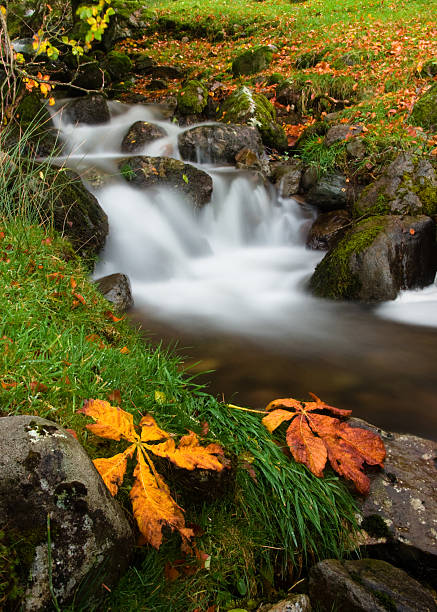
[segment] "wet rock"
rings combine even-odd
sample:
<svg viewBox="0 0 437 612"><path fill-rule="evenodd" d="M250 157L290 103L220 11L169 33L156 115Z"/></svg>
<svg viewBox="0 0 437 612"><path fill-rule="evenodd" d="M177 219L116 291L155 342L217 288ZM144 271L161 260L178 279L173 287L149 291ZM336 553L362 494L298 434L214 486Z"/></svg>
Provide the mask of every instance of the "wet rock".
<svg viewBox="0 0 437 612"><path fill-rule="evenodd" d="M61 609L75 599L75 606L98 606L104 594L102 583L112 588L127 568L134 546L133 533L122 509L112 497L94 467L90 459L77 440L54 422L32 416L0 417L0 523L7 528L3 535L11 558L16 558L19 563L8 568L20 590L9 608L32 612L51 609L52 601L49 584L47 517L50 516L51 547L51 568L53 590ZM79 587L84 584L86 588L82 593Z"/></svg>
<svg viewBox="0 0 437 612"><path fill-rule="evenodd" d="M236 124L245 124L259 129L264 144L281 151L288 148L288 141L285 133L282 127L276 123L276 111L274 107L264 95L255 93L247 87L242 87L229 96L224 102L220 109L220 113L224 121Z"/></svg>
<svg viewBox="0 0 437 612"><path fill-rule="evenodd" d="M99 90L109 83L110 81L109 75L100 66L99 62L93 61L87 61L82 63L79 67L73 67L71 75L72 84L85 90ZM85 92L76 89L72 87L68 92L73 96L82 96Z"/></svg>
<svg viewBox="0 0 437 612"><path fill-rule="evenodd" d="M262 46L252 49L248 49L235 58L232 64L232 71L234 76L255 74L266 69L271 62L273 57L273 48L270 46Z"/></svg>
<svg viewBox="0 0 437 612"><path fill-rule="evenodd" d="M80 98L70 101L64 108L65 117L72 123L77 124L84 124L95 125L109 122L110 118L109 109L105 98L100 95L93 95L82 98Z"/></svg>
<svg viewBox="0 0 437 612"><path fill-rule="evenodd" d="M355 125L344 124L340 124L331 127L326 134L324 141L325 145L329 147L333 145L334 143L350 139L362 132L363 126Z"/></svg>
<svg viewBox="0 0 437 612"><path fill-rule="evenodd" d="M112 303L120 312L124 312L133 306L133 301L130 282L127 275L119 273L115 273L98 279L94 281L98 289L108 301Z"/></svg>
<svg viewBox="0 0 437 612"><path fill-rule="evenodd" d="M134 68L136 72L143 73L147 74L150 69L156 65L156 61L151 58L151 57L144 53L138 53L131 56L134 64Z"/></svg>
<svg viewBox="0 0 437 612"><path fill-rule="evenodd" d="M381 177L363 190L354 206L354 215L359 216L366 214L374 215L389 214L413 215L420 214L433 215L437 213L437 173L433 165L428 159L407 154L401 154L390 164Z"/></svg>
<svg viewBox="0 0 437 612"><path fill-rule="evenodd" d="M362 139L353 139L346 144L346 150L349 156L359 160L364 158L366 154L366 147Z"/></svg>
<svg viewBox="0 0 437 612"><path fill-rule="evenodd" d="M420 126L427 130L432 131L437 129L437 83L434 83L421 97L416 103L411 114L410 121L413 125Z"/></svg>
<svg viewBox="0 0 437 612"><path fill-rule="evenodd" d="M309 597L303 594L299 594L280 601L274 604L265 604L258 609L258 612L311 612L312 609Z"/></svg>
<svg viewBox="0 0 437 612"><path fill-rule="evenodd" d="M199 208L210 201L213 187L211 177L205 172L191 165L175 159L166 157L133 157L120 160L119 168L123 177L134 186L145 188L161 185L169 187L192 201L195 207Z"/></svg>
<svg viewBox="0 0 437 612"><path fill-rule="evenodd" d="M52 195L46 202L46 214L49 219L53 216L54 228L62 234L68 237L76 251L85 257L96 256L103 247L108 231L108 221L107 216L94 196L84 186L79 176L70 170L60 169L51 180L50 191Z"/></svg>
<svg viewBox="0 0 437 612"><path fill-rule="evenodd" d="M304 192L308 191L317 183L319 176L318 168L314 164L306 168L303 173L301 181L301 187Z"/></svg>
<svg viewBox="0 0 437 612"><path fill-rule="evenodd" d="M435 493L435 486L437 475L437 442L428 440L411 435L385 432L358 419L349 419L351 424L377 432L383 439L387 453L384 470L369 474L371 485L369 496L361 500L359 505L361 526L363 530L360 540L366 555L383 559L403 568L416 578L422 579L437 589L437 501Z"/></svg>
<svg viewBox="0 0 437 612"><path fill-rule="evenodd" d="M272 182L277 186L280 197L288 198L299 193L303 170L303 163L297 158L293 158L284 162L276 162L271 164L272 168Z"/></svg>
<svg viewBox="0 0 437 612"><path fill-rule="evenodd" d="M368 218L360 222L342 238L338 244L327 254L317 267L310 281L310 289L316 296L334 299L355 300L366 302L376 302L395 299L400 290L423 287L433 282L435 272L434 255L435 225L431 218L424 216L411 217L389 216Z"/></svg>
<svg viewBox="0 0 437 612"><path fill-rule="evenodd" d="M315 184L311 187L306 195L306 201L310 204L317 206L323 212L345 208L348 202L348 198L346 177L341 174L329 174L319 178Z"/></svg>
<svg viewBox="0 0 437 612"><path fill-rule="evenodd" d="M238 169L247 170L258 173L260 174L263 181L265 181L267 177L270 177L271 171L267 157L256 153L251 149L245 147L235 156L236 166Z"/></svg>
<svg viewBox="0 0 437 612"><path fill-rule="evenodd" d="M164 137L167 135L165 130L159 126L145 121L136 121L129 129L122 142L121 149L122 153L134 153L142 150L145 146L147 144L156 140Z"/></svg>
<svg viewBox="0 0 437 612"><path fill-rule="evenodd" d="M178 104L178 109L181 114L186 116L191 115L195 115L201 113L207 105L208 91L200 81L196 80L189 80L179 93L177 98Z"/></svg>
<svg viewBox="0 0 437 612"><path fill-rule="evenodd" d="M334 609L344 612L388 612L386 610L404 612L435 612L437 607L431 594L418 582L412 578L405 572L384 561L371 559L364 559L356 561L341 561L330 559L319 563L310 570L310 596L312 605L322 612L329 612Z"/></svg>
<svg viewBox="0 0 437 612"><path fill-rule="evenodd" d="M204 125L187 130L178 136L178 141L179 150L183 159L191 161L199 161L203 162L235 164L237 154L244 148L248 148L257 155L262 155L262 143L258 131L253 127L242 125Z"/></svg>
<svg viewBox="0 0 437 612"><path fill-rule="evenodd" d="M351 218L348 212L344 210L339 210L320 214L314 222L309 232L307 239L307 246L312 249L321 250L331 249L340 239L345 233L350 226Z"/></svg>

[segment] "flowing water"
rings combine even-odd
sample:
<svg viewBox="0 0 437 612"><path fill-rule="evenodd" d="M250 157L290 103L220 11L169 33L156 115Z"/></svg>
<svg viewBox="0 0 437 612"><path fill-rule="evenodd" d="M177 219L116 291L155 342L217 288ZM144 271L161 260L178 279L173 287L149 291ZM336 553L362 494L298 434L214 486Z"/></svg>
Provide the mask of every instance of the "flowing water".
<svg viewBox="0 0 437 612"><path fill-rule="evenodd" d="M259 408L276 397L303 397L311 390L327 401L387 429L411 432L437 440L437 329L437 288L433 286L418 292L406 292L397 300L373 310L352 304L340 304L313 298L305 292L306 283L323 253L305 249L305 236L317 212L294 199L282 199L255 175L227 167L212 166L203 158L197 165L213 177L213 201L197 213L187 201L164 188L143 190L130 186L117 172L121 140L134 121L152 121L165 129L168 136L145 147L143 154L178 158L177 137L184 129L164 119L157 108L140 106L130 107L111 103L111 125L74 127L63 123L61 112L55 115L69 151L67 165L77 170L85 179L109 217L110 233L95 272L95 278L115 272L125 272L131 280L135 305L131 318L140 322L149 335L172 344L179 340L179 352L191 356L184 361L191 371L214 370L199 379L208 383L210 391L232 402Z"/></svg>

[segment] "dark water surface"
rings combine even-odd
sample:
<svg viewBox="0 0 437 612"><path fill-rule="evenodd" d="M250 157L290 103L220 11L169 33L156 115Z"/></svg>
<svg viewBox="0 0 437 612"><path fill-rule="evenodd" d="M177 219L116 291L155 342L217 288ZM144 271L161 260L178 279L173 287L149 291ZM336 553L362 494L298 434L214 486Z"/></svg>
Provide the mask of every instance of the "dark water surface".
<svg viewBox="0 0 437 612"><path fill-rule="evenodd" d="M279 341L273 342L199 330L188 333L162 324L133 309L131 313L132 320L141 325L147 337L157 342L161 339L167 347L177 345L177 353L183 356L183 364L192 373L214 371L199 376L199 381L205 383L210 393L231 403L262 410L271 399L286 397L307 398L307 391L313 391L325 401L341 408L353 410L353 414L387 430L413 434L437 440L437 330L433 328L410 326L382 320L365 311L355 309L351 317L349 307L345 312L345 318L349 317L350 333L340 347L334 343L330 351L326 341L319 352L316 342Z"/></svg>

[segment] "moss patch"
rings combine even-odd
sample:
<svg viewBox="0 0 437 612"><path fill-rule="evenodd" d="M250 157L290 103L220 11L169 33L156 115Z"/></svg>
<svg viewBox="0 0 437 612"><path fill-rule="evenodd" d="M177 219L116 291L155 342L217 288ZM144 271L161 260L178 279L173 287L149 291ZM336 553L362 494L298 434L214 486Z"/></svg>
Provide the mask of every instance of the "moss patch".
<svg viewBox="0 0 437 612"><path fill-rule="evenodd" d="M268 46L260 46L253 49L250 49L244 52L234 59L232 66L232 71L234 76L255 74L265 69L271 63L273 56L273 50Z"/></svg>
<svg viewBox="0 0 437 612"><path fill-rule="evenodd" d="M351 260L352 256L359 254L372 244L384 227L384 223L379 216L359 222L356 227L343 238L333 250L329 252L316 268L310 282L310 289L315 296L327 298L349 300L357 299L361 288L360 278L351 269Z"/></svg>
<svg viewBox="0 0 437 612"><path fill-rule="evenodd" d="M413 125L422 127L427 130L433 130L437 129L437 83L435 83L418 101L415 105L411 114L410 121Z"/></svg>
<svg viewBox="0 0 437 612"><path fill-rule="evenodd" d="M107 69L112 78L117 81L123 80L129 72L131 72L133 64L131 60L128 55L116 51L112 51L107 54L106 59L106 63Z"/></svg>
<svg viewBox="0 0 437 612"><path fill-rule="evenodd" d="M206 107L208 94L207 90L201 82L197 80L189 80L179 93L177 99L178 109L182 115L191 115L201 113L204 109Z"/></svg>

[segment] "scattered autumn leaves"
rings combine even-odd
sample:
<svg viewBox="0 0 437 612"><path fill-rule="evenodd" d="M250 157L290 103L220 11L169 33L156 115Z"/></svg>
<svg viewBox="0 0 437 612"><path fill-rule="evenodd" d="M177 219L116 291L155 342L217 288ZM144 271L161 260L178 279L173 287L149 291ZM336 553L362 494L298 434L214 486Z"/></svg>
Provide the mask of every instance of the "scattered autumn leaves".
<svg viewBox="0 0 437 612"><path fill-rule="evenodd" d="M116 495L122 483L127 467L127 460L136 455L137 462L133 474L135 479L130 494L134 515L140 532L148 543L158 549L162 542L162 528L166 526L180 533L182 540L182 550L190 551L190 541L195 532L186 526L182 509L171 496L169 488L162 477L157 471L152 460L153 455L170 460L176 466L189 470L198 468L221 471L225 468L219 458L224 452L219 444L210 444L204 447L200 445L196 434L192 432L182 437L177 446L171 435L159 427L151 415L144 416L139 423L140 433L135 428L132 415L104 400L88 400L80 412L95 419L95 423L86 427L97 436L118 441L122 440L132 443L124 451L112 457L95 459L94 464L112 495Z"/></svg>

